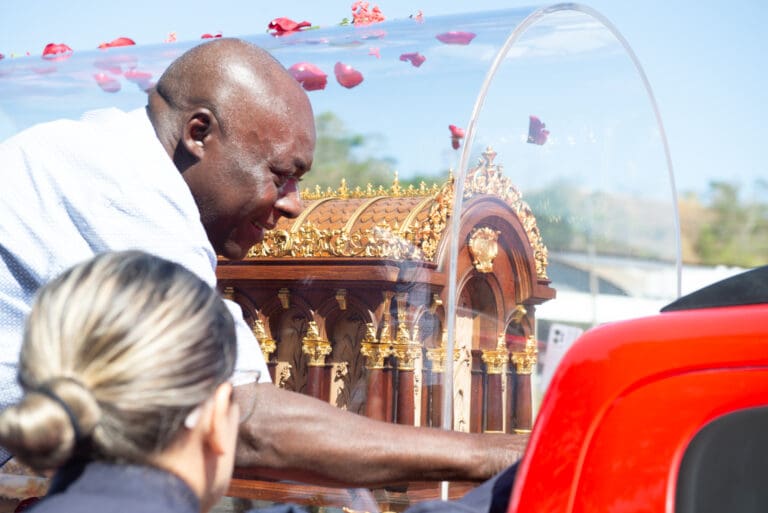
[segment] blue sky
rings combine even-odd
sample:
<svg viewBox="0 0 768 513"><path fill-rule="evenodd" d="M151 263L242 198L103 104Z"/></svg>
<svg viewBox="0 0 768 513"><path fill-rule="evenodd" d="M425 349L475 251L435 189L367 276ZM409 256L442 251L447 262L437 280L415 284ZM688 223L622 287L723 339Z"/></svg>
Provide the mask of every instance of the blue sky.
<svg viewBox="0 0 768 513"><path fill-rule="evenodd" d="M710 180L723 179L741 184L745 195L751 195L754 180L768 177L768 161L764 152L768 98L764 49L768 47L764 31L768 23L768 3L755 1L724 2L682 0L678 2L595 0L583 3L605 15L626 38L639 58L654 90L665 126L680 189L703 191ZM295 0L265 1L189 1L73 2L67 3L31 0L24 2L3 2L0 6L0 52L6 55L30 53L37 56L48 42L63 42L78 50L91 50L100 43L121 36L131 37L141 44L159 43L171 32L176 32L179 40L198 39L201 33L221 31L227 36L263 33L269 21L279 15L323 26L331 25L350 14L351 1L300 2ZM383 0L377 3L388 18L406 18L420 8L426 17L473 11L546 4L513 0L435 1Z"/></svg>

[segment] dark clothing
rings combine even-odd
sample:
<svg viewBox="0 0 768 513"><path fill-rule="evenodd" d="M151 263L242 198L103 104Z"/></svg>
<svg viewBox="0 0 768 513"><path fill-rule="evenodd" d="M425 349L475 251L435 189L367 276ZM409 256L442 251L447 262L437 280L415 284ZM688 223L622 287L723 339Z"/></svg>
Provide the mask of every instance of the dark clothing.
<svg viewBox="0 0 768 513"><path fill-rule="evenodd" d="M404 513L507 513L510 498L518 466L516 463L469 492L460 499L453 501L432 500L416 504L406 509ZM271 507L251 510L247 513L309 513L309 508L291 504L280 504Z"/></svg>
<svg viewBox="0 0 768 513"><path fill-rule="evenodd" d="M81 473L68 473L72 469L63 469L55 477L49 494L27 511L34 513L81 513L85 512L134 513L199 513L200 507L199 499L185 482L171 473L151 467L94 462L87 465ZM76 476L69 482L67 475Z"/></svg>

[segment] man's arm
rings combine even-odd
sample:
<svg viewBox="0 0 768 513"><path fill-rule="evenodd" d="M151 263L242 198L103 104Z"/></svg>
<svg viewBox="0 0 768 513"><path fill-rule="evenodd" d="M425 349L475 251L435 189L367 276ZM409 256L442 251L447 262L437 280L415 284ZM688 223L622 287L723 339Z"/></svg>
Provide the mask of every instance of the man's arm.
<svg viewBox="0 0 768 513"><path fill-rule="evenodd" d="M420 428L380 422L339 409L322 401L301 394L280 389L270 384L252 384L235 388L237 401L254 411L241 428L237 451L236 466L249 468L249 474L265 478L298 480L309 483L342 486L376 486L414 480L458 480L481 481L489 478L521 458L528 440L528 435L478 434L461 433L432 428Z"/></svg>

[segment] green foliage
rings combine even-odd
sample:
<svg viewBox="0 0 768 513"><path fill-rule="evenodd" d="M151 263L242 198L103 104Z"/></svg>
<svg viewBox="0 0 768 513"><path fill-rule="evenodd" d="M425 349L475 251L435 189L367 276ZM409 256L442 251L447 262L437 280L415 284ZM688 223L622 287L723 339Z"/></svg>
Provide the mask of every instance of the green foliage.
<svg viewBox="0 0 768 513"><path fill-rule="evenodd" d="M755 198L745 201L740 199L739 186L730 183L719 181L710 183L709 192L710 199L707 208L709 217L699 230L695 248L702 264L709 265L721 264L748 267L763 265L768 262L768 204ZM765 190L765 183L755 183L757 190Z"/></svg>
<svg viewBox="0 0 768 513"><path fill-rule="evenodd" d="M302 188L313 189L317 184L323 189L329 187L337 189L344 178L349 188L353 189L357 186L364 188L369 183L390 186L394 175L394 158L379 158L360 155L371 155L370 147L382 136L349 133L344 124L336 115L329 111L318 115L315 120L317 139L312 171L306 175L301 184Z"/></svg>

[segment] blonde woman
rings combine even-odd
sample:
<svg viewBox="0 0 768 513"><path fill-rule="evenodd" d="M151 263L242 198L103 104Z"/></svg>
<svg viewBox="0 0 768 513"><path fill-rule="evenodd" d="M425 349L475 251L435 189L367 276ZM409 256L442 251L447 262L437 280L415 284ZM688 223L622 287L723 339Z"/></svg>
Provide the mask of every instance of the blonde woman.
<svg viewBox="0 0 768 513"><path fill-rule="evenodd" d="M12 451L17 459L39 470L57 469L48 495L31 509L37 513L101 512L186 513L208 511L225 492L232 471L240 408L231 401L232 386L229 382L237 356L233 319L216 291L182 266L138 251L104 253L72 268L40 290L27 321L17 377L25 393L19 402L0 413L0 444Z"/></svg>

